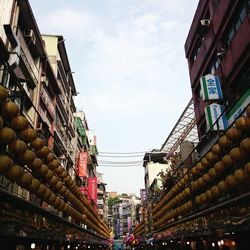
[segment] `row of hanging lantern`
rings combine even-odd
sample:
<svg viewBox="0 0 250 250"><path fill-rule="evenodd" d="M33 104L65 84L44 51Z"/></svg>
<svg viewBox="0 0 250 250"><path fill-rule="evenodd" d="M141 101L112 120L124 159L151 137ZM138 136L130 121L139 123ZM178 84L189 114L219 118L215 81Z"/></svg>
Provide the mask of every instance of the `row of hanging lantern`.
<svg viewBox="0 0 250 250"><path fill-rule="evenodd" d="M154 207L152 211L153 219L153 227L156 228L165 224L179 216L183 216L192 210L194 205L192 201L192 197L195 197L195 206L199 207L201 206L208 205L211 201L215 201L232 190L245 183L249 185L250 173L250 164L249 160L250 146L250 139L249 135L250 127L250 107L248 107L246 111L246 116L242 116L237 119L232 127L227 130L210 149L208 153L175 184Z"/></svg>
<svg viewBox="0 0 250 250"><path fill-rule="evenodd" d="M139 237L140 236L144 233L145 227L145 223L146 222L142 221L135 227L134 233L135 237Z"/></svg>
<svg viewBox="0 0 250 250"><path fill-rule="evenodd" d="M0 102L1 106L0 119L0 142L1 146L0 163L0 171L6 178L31 192L57 209L63 212L93 229L101 235L106 237L110 237L110 231L107 226L100 218L81 192L71 177L56 158L54 154L50 150L42 138L38 137L37 131L29 126L29 122L24 116L20 114L18 105L14 102L8 99L8 90L0 85Z"/></svg>

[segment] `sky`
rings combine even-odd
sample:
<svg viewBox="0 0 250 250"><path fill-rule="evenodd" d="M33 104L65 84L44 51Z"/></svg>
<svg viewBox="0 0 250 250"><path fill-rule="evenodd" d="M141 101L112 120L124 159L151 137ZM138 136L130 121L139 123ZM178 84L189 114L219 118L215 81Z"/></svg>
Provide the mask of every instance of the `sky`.
<svg viewBox="0 0 250 250"><path fill-rule="evenodd" d="M144 188L144 170L142 163L144 153L149 152L153 149L160 149L172 129L191 98L191 92L187 62L185 56L184 45L199 0L70 0L29 0L41 34L63 35L72 71L76 88L79 93L75 100L77 110L85 112L90 130L93 130L97 137L98 159L99 165L97 170L102 173L108 191L116 191L120 193L134 193L139 195L140 188Z"/></svg>

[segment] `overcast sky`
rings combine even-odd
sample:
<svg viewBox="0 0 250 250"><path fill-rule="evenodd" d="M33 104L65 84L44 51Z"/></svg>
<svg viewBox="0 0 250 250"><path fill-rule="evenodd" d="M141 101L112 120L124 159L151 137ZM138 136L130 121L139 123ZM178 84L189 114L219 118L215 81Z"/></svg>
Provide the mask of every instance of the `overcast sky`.
<svg viewBox="0 0 250 250"><path fill-rule="evenodd" d="M184 51L184 44L199 0L59 0L29 0L41 33L63 35L72 69L77 90L79 94L75 99L77 109L85 111L90 129L94 131L97 137L97 147L100 154L98 171L104 173L104 180L107 184L107 190L139 194L139 189L144 187L144 170L141 164L134 166L121 168L102 166L101 161L142 161L143 156L122 158L108 157L103 152L117 153L142 152L150 151L161 147L191 97L191 93L187 63Z"/></svg>

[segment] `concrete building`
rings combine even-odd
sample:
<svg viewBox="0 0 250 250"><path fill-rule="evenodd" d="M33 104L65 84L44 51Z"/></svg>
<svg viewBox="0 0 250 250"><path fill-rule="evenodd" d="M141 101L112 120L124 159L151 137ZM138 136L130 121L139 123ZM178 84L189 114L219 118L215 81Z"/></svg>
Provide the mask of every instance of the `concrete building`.
<svg viewBox="0 0 250 250"><path fill-rule="evenodd" d="M34 16L28 0L1 0L0 5L0 101L1 105L0 116L1 123L0 130L1 157L0 172L0 244L9 249L16 249L17 245L24 250L30 248L31 242L36 241L39 248L46 248L50 247L63 248L68 242L67 234L75 232L83 240L98 247L98 240L103 247L103 240L109 239L109 229L81 192L79 180L77 178L75 158L78 145L73 114L76 110L73 98L76 93L75 87L64 41L63 36L41 36ZM91 161L95 161L93 169L97 168L96 157L97 150L91 134L89 140Z"/></svg>
<svg viewBox="0 0 250 250"><path fill-rule="evenodd" d="M209 130L213 130L206 119L205 112L205 107L213 102L217 103L224 106L226 110L226 114L229 125L234 121L237 116L249 102L250 57L249 40L250 40L249 9L249 0L223 1L206 1L204 0L199 2L185 45L185 51L188 62L191 85L196 118L199 136L203 141L202 149L207 143L205 136ZM203 96L202 85L200 82L201 77L210 74L218 76L221 84L222 94L223 98L216 100L208 100Z"/></svg>

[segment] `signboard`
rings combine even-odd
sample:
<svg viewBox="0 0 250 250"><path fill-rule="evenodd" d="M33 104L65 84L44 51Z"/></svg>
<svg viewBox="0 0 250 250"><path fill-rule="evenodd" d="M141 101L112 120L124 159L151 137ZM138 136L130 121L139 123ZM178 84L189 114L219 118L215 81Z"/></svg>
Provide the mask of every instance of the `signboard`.
<svg viewBox="0 0 250 250"><path fill-rule="evenodd" d="M142 206L145 207L147 206L147 193L146 189L140 189L140 193L141 201Z"/></svg>
<svg viewBox="0 0 250 250"><path fill-rule="evenodd" d="M131 233L132 231L132 220L130 216L128 217L127 218L127 222L128 232Z"/></svg>
<svg viewBox="0 0 250 250"><path fill-rule="evenodd" d="M79 155L78 163L77 167L78 171L78 176L81 177L88 177L87 165L88 157L88 153L86 152L80 152Z"/></svg>
<svg viewBox="0 0 250 250"><path fill-rule="evenodd" d="M89 143L91 146L96 146L96 137L94 133L94 131L88 130L86 131Z"/></svg>
<svg viewBox="0 0 250 250"><path fill-rule="evenodd" d="M223 98L220 81L219 77L209 74L201 77L200 80L202 95L202 97L203 101L216 100L222 99Z"/></svg>
<svg viewBox="0 0 250 250"><path fill-rule="evenodd" d="M95 208L96 207L97 201L97 177L89 177L88 180L88 194L95 204Z"/></svg>
<svg viewBox="0 0 250 250"><path fill-rule="evenodd" d="M228 114L228 122L230 126L239 116L243 111L250 103L250 89L248 89L242 96L230 111Z"/></svg>
<svg viewBox="0 0 250 250"><path fill-rule="evenodd" d="M224 105L220 105L216 103L214 103L205 107L205 115L207 127L207 130L211 130L209 129L216 130L223 130L227 129L228 125L226 114L224 111Z"/></svg>

